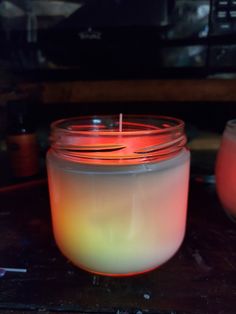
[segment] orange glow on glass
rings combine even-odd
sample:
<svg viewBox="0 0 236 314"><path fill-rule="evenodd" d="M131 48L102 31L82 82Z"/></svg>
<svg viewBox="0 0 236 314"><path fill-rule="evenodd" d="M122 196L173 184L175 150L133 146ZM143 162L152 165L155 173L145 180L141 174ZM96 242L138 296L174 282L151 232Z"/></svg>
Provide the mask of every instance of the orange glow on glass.
<svg viewBox="0 0 236 314"><path fill-rule="evenodd" d="M218 154L216 166L216 185L218 194L220 198L222 204L227 213L236 220L236 121L235 123L232 127L232 129L229 129L226 127L221 143L220 149Z"/></svg>
<svg viewBox="0 0 236 314"><path fill-rule="evenodd" d="M98 132L73 134L80 129L87 130L89 125L73 127L72 138L70 131L66 140L55 136L57 141L48 153L47 162L53 228L56 241L61 251L76 265L93 273L111 276L127 276L146 272L159 266L173 256L181 244L185 233L189 172L189 153L183 146L182 132L177 131L169 134L166 130L170 125L164 126L163 132L155 133L159 129L155 125L150 128L149 122L141 125L141 131L124 117L116 117L117 121L116 131ZM104 122L110 123L110 119Z"/></svg>

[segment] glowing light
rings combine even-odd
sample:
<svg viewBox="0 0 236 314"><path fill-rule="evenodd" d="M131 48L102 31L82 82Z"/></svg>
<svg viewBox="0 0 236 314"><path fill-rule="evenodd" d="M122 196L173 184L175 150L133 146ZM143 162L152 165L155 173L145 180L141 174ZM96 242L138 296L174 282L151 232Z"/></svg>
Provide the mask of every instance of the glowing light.
<svg viewBox="0 0 236 314"><path fill-rule="evenodd" d="M223 136L220 149L218 155L216 167L216 185L218 194L220 198L221 202L227 213L236 219L236 131L230 132L226 130Z"/></svg>
<svg viewBox="0 0 236 314"><path fill-rule="evenodd" d="M63 121L54 124L52 147L49 151L47 157L48 174L54 236L59 247L64 254L68 258L76 265L93 273L116 276L127 276L145 272L161 265L175 254L182 242L185 232L188 188L189 170L189 151L184 147L186 140L183 128L183 122L173 118L137 116L125 116L121 115L96 118L99 122L93 117Z"/></svg>
<svg viewBox="0 0 236 314"><path fill-rule="evenodd" d="M183 153L171 160L161 162L157 164L134 166L126 166L121 174L115 169L102 172L96 172L95 168L87 169L88 173L67 161L58 161L56 157L51 155L49 159L49 181L54 232L57 243L64 254L76 265L96 273L114 275L125 275L143 272L161 265L173 255L179 247L183 239L185 230L188 186L189 164L189 153L185 150Z"/></svg>

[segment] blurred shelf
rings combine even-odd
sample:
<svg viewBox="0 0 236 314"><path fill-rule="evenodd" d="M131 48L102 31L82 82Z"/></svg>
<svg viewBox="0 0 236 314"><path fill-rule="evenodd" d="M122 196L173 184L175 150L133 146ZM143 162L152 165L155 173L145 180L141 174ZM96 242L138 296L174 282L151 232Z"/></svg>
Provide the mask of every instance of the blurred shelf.
<svg viewBox="0 0 236 314"><path fill-rule="evenodd" d="M127 102L187 102L236 102L236 79L189 79L173 80L167 79L165 80L118 80L96 81L71 81L27 83L18 83L15 94L9 93L9 97L17 97L17 95L30 95L35 99L44 104L65 103L74 103ZM6 101L8 96L0 95L0 101Z"/></svg>
<svg viewBox="0 0 236 314"><path fill-rule="evenodd" d="M81 81L73 82L51 83L45 83L41 85L41 92L42 102L46 103L61 102L112 102L116 101L120 102L147 101L231 101L236 101L236 80L230 81L226 80L139 80L137 81L109 81L85 82Z"/></svg>

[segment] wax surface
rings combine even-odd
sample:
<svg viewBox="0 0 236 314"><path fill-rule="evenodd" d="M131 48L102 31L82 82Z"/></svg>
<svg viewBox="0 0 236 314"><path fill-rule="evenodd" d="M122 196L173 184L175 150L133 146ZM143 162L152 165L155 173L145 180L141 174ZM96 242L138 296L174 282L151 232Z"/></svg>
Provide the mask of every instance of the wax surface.
<svg viewBox="0 0 236 314"><path fill-rule="evenodd" d="M216 181L217 191L221 201L225 209L228 213L236 218L236 135L224 133L222 140L220 149L217 160L216 169Z"/></svg>
<svg viewBox="0 0 236 314"><path fill-rule="evenodd" d="M63 253L75 264L90 271L105 274L122 274L139 273L157 267L169 259L177 250L182 242L185 230L189 173L189 151L183 150L177 157L155 164L142 165L134 167L130 166L119 168L119 166L100 171L99 168L91 168L86 169L86 165L79 166L67 161L59 161L56 156L48 153L48 172L54 234L58 245Z"/></svg>

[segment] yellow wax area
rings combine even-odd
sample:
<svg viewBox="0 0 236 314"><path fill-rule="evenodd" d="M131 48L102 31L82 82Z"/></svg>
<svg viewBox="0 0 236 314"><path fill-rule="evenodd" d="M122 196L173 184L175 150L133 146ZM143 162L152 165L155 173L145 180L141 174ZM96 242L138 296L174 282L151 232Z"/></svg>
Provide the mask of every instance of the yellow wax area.
<svg viewBox="0 0 236 314"><path fill-rule="evenodd" d="M216 171L216 184L218 193L222 203L225 209L232 215L236 218L236 137L230 135L224 134L221 145L217 160Z"/></svg>
<svg viewBox="0 0 236 314"><path fill-rule="evenodd" d="M185 158L184 162L180 163L175 167L166 168L162 170L141 173L101 175L83 174L71 171L66 171L54 165L49 165L49 182L54 234L58 245L63 253L75 264L95 272L111 274L120 274L137 273L159 266L171 257L179 247L184 237L187 202L189 167L189 162Z"/></svg>

